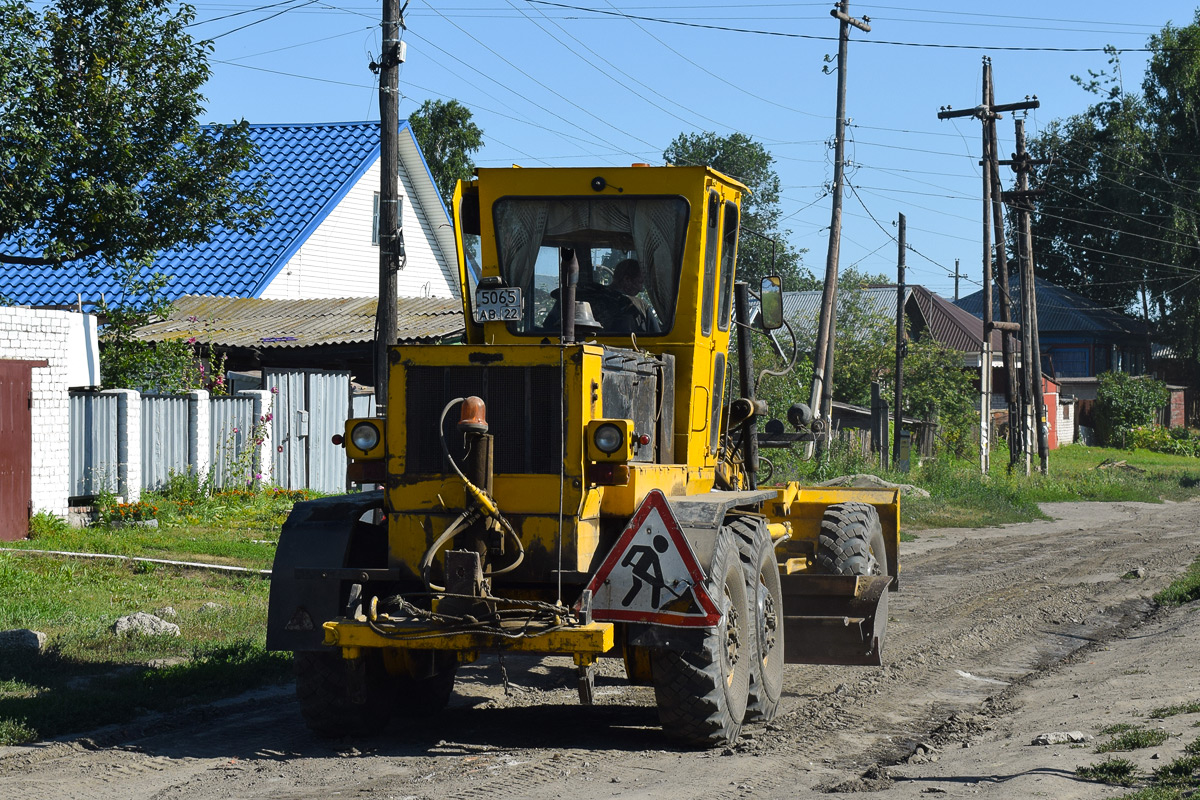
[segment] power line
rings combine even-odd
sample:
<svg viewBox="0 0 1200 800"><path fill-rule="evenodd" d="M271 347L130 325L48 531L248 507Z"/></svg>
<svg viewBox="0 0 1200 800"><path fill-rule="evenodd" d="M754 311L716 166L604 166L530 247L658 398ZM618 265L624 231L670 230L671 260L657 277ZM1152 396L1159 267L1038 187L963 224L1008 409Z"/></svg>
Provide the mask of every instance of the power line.
<svg viewBox="0 0 1200 800"><path fill-rule="evenodd" d="M267 17L257 20L251 22L208 38L207 41L211 42L232 34L266 22L276 18L286 13L314 4L318 0L306 0L306 2L283 9Z"/></svg>
<svg viewBox="0 0 1200 800"><path fill-rule="evenodd" d="M592 14L709 30L794 39L822 41L838 41L838 37L816 35L708 24L630 14L623 12L589 8L544 0L526 0L526 2L579 11ZM862 41L874 44L909 47L920 47L940 49L1035 52L1109 52L1109 47L1078 47L992 46L960 44L907 42L864 38ZM1117 48L1116 52L1153 52L1150 48Z"/></svg>

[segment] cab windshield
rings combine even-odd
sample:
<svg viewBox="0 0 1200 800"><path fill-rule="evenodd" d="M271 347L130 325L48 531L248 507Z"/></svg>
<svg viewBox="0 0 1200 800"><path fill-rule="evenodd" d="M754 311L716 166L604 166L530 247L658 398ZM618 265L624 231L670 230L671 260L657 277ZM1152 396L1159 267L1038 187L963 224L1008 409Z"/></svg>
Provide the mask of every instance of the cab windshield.
<svg viewBox="0 0 1200 800"><path fill-rule="evenodd" d="M588 304L587 310L577 305L577 325L588 309L594 318L596 335L658 335L667 333L673 325L689 208L683 197L638 197L501 198L493 207L500 271L505 285L522 289L521 320L507 323L511 333L542 336L557 335L560 329L560 252L572 249L580 269L575 301Z"/></svg>

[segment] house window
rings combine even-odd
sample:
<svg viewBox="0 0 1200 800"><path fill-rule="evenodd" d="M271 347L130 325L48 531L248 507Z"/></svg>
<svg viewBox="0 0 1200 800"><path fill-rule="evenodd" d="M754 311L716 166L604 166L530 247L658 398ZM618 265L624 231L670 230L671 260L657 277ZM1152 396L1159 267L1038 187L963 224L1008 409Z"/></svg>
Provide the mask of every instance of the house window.
<svg viewBox="0 0 1200 800"><path fill-rule="evenodd" d="M371 243L374 247L379 245L380 217L380 193L376 191L373 196L372 229ZM399 222L402 218L403 200L403 196L398 196L396 201L397 207L397 227L400 227Z"/></svg>

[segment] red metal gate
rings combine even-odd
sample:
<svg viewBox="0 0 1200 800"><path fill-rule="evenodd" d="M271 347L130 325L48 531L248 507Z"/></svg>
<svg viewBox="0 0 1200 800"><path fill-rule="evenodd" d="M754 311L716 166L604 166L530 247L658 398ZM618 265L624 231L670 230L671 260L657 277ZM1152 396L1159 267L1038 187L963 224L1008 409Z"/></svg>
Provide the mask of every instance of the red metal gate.
<svg viewBox="0 0 1200 800"><path fill-rule="evenodd" d="M0 540L9 541L27 537L31 499L31 468L32 458L31 369L35 366L45 366L45 362L13 361L0 361L0 454Z"/></svg>

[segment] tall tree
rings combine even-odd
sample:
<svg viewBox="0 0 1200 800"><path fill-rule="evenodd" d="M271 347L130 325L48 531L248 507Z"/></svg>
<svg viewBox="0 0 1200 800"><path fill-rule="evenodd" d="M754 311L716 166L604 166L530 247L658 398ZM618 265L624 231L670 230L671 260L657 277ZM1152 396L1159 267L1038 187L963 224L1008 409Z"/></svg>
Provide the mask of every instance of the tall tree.
<svg viewBox="0 0 1200 800"><path fill-rule="evenodd" d="M438 100L426 100L419 109L410 115L409 122L428 164L438 190L447 206L451 203L457 181L470 178L475 166L471 157L483 146L483 132L472 120L472 112L456 100L444 101Z"/></svg>
<svg viewBox="0 0 1200 800"><path fill-rule="evenodd" d="M113 265L142 264L170 246L203 242L216 226L253 231L268 214L263 205L265 181L234 181L234 174L251 166L255 154L245 123L202 128L196 118L204 111L199 90L210 74L207 60L212 43L193 40L186 30L195 17L191 7L164 0L56 0L39 10L32 0L0 0L0 264L55 265L87 258Z"/></svg>
<svg viewBox="0 0 1200 800"><path fill-rule="evenodd" d="M1108 306L1125 309L1138 316L1146 314L1159 323L1159 338L1173 344L1195 369L1200 358L1200 287L1195 279L1200 268L1200 92L1200 10L1191 25L1166 27L1147 42L1151 53L1140 94L1123 90L1116 51L1110 48L1110 69L1076 80L1100 99L1083 113L1051 124L1031 145L1032 155L1053 160L1037 182L1048 194L1037 203L1034 218L1034 242L1039 274L1068 286Z"/></svg>
<svg viewBox="0 0 1200 800"><path fill-rule="evenodd" d="M765 147L744 134L736 133L723 137L711 132L693 134L681 133L664 151L663 157L666 162L679 165L702 165L711 167L742 182L750 189L749 195L743 198L741 228L738 246L738 277L754 286L764 275L777 274L783 276L787 290L819 288L818 283L812 273L803 266L801 258L803 251L795 248L788 240L790 230L781 230L780 180L772 165L774 158ZM774 244L774 264L771 258Z"/></svg>

